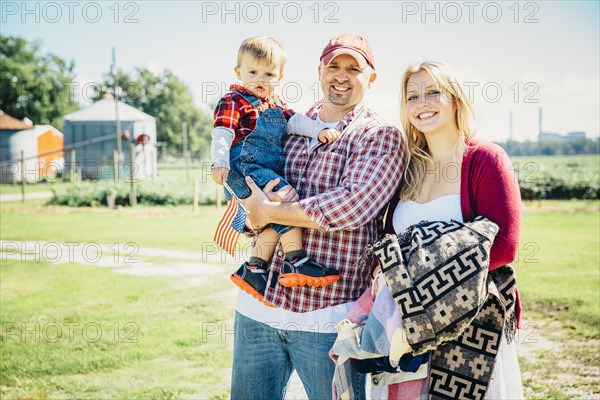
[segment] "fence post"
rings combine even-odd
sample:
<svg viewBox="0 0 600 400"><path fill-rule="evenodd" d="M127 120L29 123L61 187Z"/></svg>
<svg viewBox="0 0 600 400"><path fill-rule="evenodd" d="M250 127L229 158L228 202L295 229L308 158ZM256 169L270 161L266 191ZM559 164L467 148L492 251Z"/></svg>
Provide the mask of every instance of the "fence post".
<svg viewBox="0 0 600 400"><path fill-rule="evenodd" d="M187 122L183 122L183 132L182 136L183 146L183 155L185 167L186 175L186 179L189 183L190 177L190 162L188 148L188 141Z"/></svg>
<svg viewBox="0 0 600 400"><path fill-rule="evenodd" d="M197 179L194 179L193 192L193 210L194 214L197 214L199 210L199 183Z"/></svg>
<svg viewBox="0 0 600 400"><path fill-rule="evenodd" d="M75 182L76 174L76 151L73 147L70 151L71 170L70 171L70 181L71 183Z"/></svg>
<svg viewBox="0 0 600 400"><path fill-rule="evenodd" d="M130 160L131 164L130 173L130 195L129 193L130 201L130 206L134 207L135 206L137 205L137 199L135 183L134 178L135 180L134 169L135 147L135 146L132 142L130 145Z"/></svg>
<svg viewBox="0 0 600 400"><path fill-rule="evenodd" d="M20 173L21 171L21 189L22 199L23 203L25 201L26 193L26 188L25 167L25 161L24 152L25 151L21 150Z"/></svg>
<svg viewBox="0 0 600 400"><path fill-rule="evenodd" d="M223 192L221 186L217 186L216 188L216 192L215 199L217 210L220 210L221 208L221 196Z"/></svg>
<svg viewBox="0 0 600 400"><path fill-rule="evenodd" d="M120 176L119 169L119 159L118 152L119 151L115 150L113 152L113 178L115 183L118 183L119 179L119 174Z"/></svg>

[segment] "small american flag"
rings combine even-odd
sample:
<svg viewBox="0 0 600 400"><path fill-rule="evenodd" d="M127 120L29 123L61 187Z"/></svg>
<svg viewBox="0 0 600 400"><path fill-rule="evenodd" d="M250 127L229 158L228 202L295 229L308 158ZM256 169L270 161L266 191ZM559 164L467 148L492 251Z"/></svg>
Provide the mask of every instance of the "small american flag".
<svg viewBox="0 0 600 400"><path fill-rule="evenodd" d="M214 240L217 244L231 255L234 256L235 252L235 248L240 234L242 232L245 225L247 215L245 210L238 201L235 195L232 195L224 214L217 226L214 237Z"/></svg>

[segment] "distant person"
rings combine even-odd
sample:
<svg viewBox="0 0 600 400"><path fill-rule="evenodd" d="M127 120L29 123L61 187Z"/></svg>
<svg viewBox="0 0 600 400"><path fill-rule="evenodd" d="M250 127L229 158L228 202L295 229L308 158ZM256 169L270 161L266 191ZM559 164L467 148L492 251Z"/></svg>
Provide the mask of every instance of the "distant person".
<svg viewBox="0 0 600 400"><path fill-rule="evenodd" d="M150 144L150 138L148 134L143 133L138 135L135 141L135 153L134 158L135 162L134 171L135 177L139 179L156 178L156 158L155 154L156 150L155 146Z"/></svg>
<svg viewBox="0 0 600 400"><path fill-rule="evenodd" d="M244 179L249 175L261 188L274 179L279 179L276 190L289 185L282 176L285 162L282 145L284 136L293 133L303 135L325 144L333 143L339 136L340 132L301 114L296 113L287 107L275 93L275 87L282 78L286 55L283 47L277 40L267 37L252 37L244 41L238 51L237 64L234 70L242 85L232 85L229 92L220 100L215 109L211 148L212 160L211 176L216 183L222 185L225 181L238 199L245 199L252 194ZM243 263L231 278L236 285L263 303L266 288L269 264L279 240L282 244L285 256L286 273L280 274L279 283L286 287L330 285L339 279L339 273L334 269L325 267L308 256L302 244L302 228L271 223L259 233L249 261ZM226 199L232 195L226 190Z"/></svg>
<svg viewBox="0 0 600 400"><path fill-rule="evenodd" d="M310 258L339 271L340 280L326 287L302 287L292 288L276 285L277 275L286 270L281 247L275 253L268 276L265 299L280 308L267 308L240 291L238 297L234 327L234 347L231 399L283 399L290 375L296 369L309 399L329 399L332 395L332 382L335 365L328 354L336 338L336 326L371 282L369 268L360 268L358 261L365 247L376 239L382 228L383 210L399 183L404 163L401 134L397 128L387 123L363 102L366 92L376 80L375 63L371 47L365 38L354 34L345 34L332 38L322 51L318 71L323 98L308 111L308 116L342 132L337 141L327 146L311 138L294 135L287 136L284 143L285 165L285 178L297 190L300 201L283 203L279 201L281 193L271 191L273 182L262 191L249 179L253 195L242 202L249 211L252 226L261 227L273 223L304 227L303 244ZM365 398L364 376L355 373L351 377L357 398Z"/></svg>

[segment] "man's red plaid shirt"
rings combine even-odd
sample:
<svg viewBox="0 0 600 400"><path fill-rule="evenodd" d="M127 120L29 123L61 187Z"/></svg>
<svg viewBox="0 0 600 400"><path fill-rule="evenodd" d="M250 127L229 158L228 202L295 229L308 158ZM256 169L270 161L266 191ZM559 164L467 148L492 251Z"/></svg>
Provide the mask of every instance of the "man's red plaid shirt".
<svg viewBox="0 0 600 400"><path fill-rule="evenodd" d="M376 241L382 232L382 224L384 208L399 184L404 167L403 139L398 129L388 124L361 103L341 120L337 128L343 135L331 145L319 144L309 151L310 139L296 135L288 135L283 143L286 160L284 176L298 192L302 209L321 229L303 229L303 244L309 256L326 266L336 268L340 273L340 280L333 284L322 288L308 287L285 288L280 285L267 289L264 299L292 312L306 312L356 300L370 285L370 270L358 268L357 262L365 248ZM279 244L271 263L271 280L275 271L279 271L282 261L283 253ZM307 114L315 120L322 104L318 103Z"/></svg>
<svg viewBox="0 0 600 400"><path fill-rule="evenodd" d="M213 114L214 122L214 127L223 127L231 129L235 132L234 139L231 146L242 140L244 136L250 134L255 128L259 112L267 108L281 108L287 121L296 113L291 109L287 108L286 104L276 95L268 98L260 98L262 104L257 108L253 108L251 104L235 90L238 90L243 93L250 96L255 96L242 85L233 84L230 87L231 92L222 97L215 109Z"/></svg>

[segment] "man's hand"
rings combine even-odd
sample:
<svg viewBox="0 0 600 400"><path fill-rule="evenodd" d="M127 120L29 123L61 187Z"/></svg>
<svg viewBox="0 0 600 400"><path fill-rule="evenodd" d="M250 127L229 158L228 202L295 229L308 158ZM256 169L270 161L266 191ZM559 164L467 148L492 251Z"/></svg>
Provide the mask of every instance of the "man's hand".
<svg viewBox="0 0 600 400"><path fill-rule="evenodd" d="M318 140L323 143L328 144L330 144L334 142L340 137L341 133L341 132L335 129L326 128L326 129L321 130L318 135Z"/></svg>
<svg viewBox="0 0 600 400"><path fill-rule="evenodd" d="M287 185L275 192L272 191L280 182L280 178L277 178L268 182L263 189L263 191L271 202L282 202L286 203L298 201L299 200L299 196L295 189L291 185Z"/></svg>
<svg viewBox="0 0 600 400"><path fill-rule="evenodd" d="M227 181L229 170L229 169L225 167L221 167L213 166L213 168L211 168L211 176L214 182L220 185L224 185L222 184Z"/></svg>
<svg viewBox="0 0 600 400"><path fill-rule="evenodd" d="M269 203L269 199L266 195L254 182L248 175L246 178L246 182L252 192L250 197L241 200L242 204L248 213L248 218L254 230L259 230L271 222L268 218L267 211L265 205Z"/></svg>

